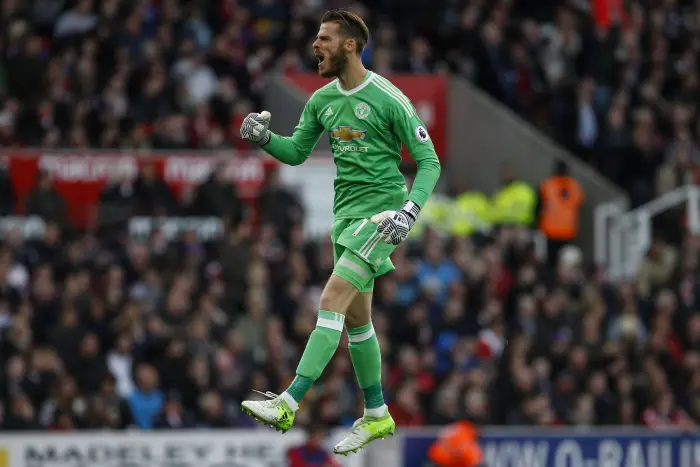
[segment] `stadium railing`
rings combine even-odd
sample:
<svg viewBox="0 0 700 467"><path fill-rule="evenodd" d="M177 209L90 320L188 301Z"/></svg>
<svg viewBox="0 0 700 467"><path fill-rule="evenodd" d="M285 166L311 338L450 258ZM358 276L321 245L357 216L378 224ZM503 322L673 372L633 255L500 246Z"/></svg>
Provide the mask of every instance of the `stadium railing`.
<svg viewBox="0 0 700 467"><path fill-rule="evenodd" d="M700 234L700 188L692 185L680 187L637 208L629 211L622 210L614 203L602 203L595 208L595 241L596 263L607 265L608 276L614 280L628 279L634 276L642 260L647 253L652 242L654 217L680 207L684 210L684 217L688 230L695 234Z"/></svg>

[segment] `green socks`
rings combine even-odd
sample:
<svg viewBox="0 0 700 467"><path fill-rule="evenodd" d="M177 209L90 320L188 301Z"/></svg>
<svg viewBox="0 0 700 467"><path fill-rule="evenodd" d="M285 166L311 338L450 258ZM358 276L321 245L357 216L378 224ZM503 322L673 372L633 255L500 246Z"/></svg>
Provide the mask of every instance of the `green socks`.
<svg viewBox="0 0 700 467"><path fill-rule="evenodd" d="M315 381L320 377L324 369L333 356L339 344L344 324L344 315L332 312L320 310L316 327L310 336L296 371L296 376L283 395L292 410L296 410L299 403L310 389ZM380 417L385 416L387 411L383 396L381 381L381 354L379 344L373 327L371 323L364 326L348 330L350 355L359 385L363 390L366 416Z"/></svg>
<svg viewBox="0 0 700 467"><path fill-rule="evenodd" d="M381 383L377 383L363 389L364 400L365 404L365 409L378 409L384 406L383 390L382 389Z"/></svg>
<svg viewBox="0 0 700 467"><path fill-rule="evenodd" d="M286 391L286 392L290 394L294 400L298 403L302 400L305 395L310 389L315 381L308 377L296 375L294 379Z"/></svg>
<svg viewBox="0 0 700 467"><path fill-rule="evenodd" d="M358 328L348 329L350 355L359 385L363 390L365 405L365 414L372 416L383 416L386 411L381 383L381 354L379 344L373 327L371 323Z"/></svg>
<svg viewBox="0 0 700 467"><path fill-rule="evenodd" d="M316 327L310 336L296 371L297 375L286 391L293 399L298 404L309 390L314 381L318 379L333 356L339 344L344 324L344 315L322 310L319 313Z"/></svg>

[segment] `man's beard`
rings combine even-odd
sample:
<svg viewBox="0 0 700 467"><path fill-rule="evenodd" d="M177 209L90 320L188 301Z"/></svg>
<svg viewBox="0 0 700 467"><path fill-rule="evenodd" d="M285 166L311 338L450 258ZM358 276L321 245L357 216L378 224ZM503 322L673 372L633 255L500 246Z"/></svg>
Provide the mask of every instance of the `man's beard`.
<svg viewBox="0 0 700 467"><path fill-rule="evenodd" d="M330 57L324 60L324 64L327 60L328 64L328 70L322 73L319 68L319 73L322 77L326 78L330 78L339 77L341 73L345 70L348 60L347 55L339 51L334 54Z"/></svg>

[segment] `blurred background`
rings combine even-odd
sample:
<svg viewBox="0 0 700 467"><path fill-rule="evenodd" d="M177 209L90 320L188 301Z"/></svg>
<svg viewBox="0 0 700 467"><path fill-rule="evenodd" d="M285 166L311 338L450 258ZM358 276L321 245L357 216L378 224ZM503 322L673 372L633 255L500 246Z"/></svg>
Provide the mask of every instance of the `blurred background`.
<svg viewBox="0 0 700 467"><path fill-rule="evenodd" d="M262 466L514 467L658 465L696 467L700 460L696 423L700 422L700 197L697 190L700 143L699 97L700 3L690 0L380 0L364 3L324 0L2 0L0 20L0 466ZM315 320L319 294L333 267L329 235L334 168L325 138L304 166L285 167L239 140L240 121L249 111L271 110L273 130L290 135L307 98L322 84L310 46L323 11L333 7L350 8L367 20L373 37L362 57L367 67L389 78L411 99L430 132L443 165L442 180L409 239L392 257L397 270L376 283L373 319L384 357L384 389L399 435L346 460L330 457L328 448L363 411L344 337L338 352L297 413L297 430L282 436L256 425L238 410L241 400L287 386ZM416 167L407 153L402 168L410 185Z"/></svg>

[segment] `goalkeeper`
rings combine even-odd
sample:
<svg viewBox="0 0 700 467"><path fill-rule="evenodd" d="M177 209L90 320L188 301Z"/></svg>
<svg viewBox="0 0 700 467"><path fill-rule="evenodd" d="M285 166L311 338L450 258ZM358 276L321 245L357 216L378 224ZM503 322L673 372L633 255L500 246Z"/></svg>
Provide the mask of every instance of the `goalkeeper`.
<svg viewBox="0 0 700 467"><path fill-rule="evenodd" d="M267 392L270 401L243 401L242 410L258 420L282 431L290 430L299 404L334 355L344 329L348 332L350 356L358 382L364 394L365 407L364 416L355 422L350 434L333 449L338 455L354 452L374 440L394 433L395 425L384 402L381 384L381 361L380 348L371 321L372 292L375 278L395 269L389 256L408 235L440 176L440 164L427 131L410 100L386 79L366 69L361 62L361 54L369 38L368 28L358 15L344 10L331 10L324 14L313 48L318 61L318 71L321 76L336 79L316 91L309 100L291 137L278 136L268 129L271 115L267 112L248 114L241 127L242 138L259 146L282 163L297 166L306 160L323 133L328 132L337 170L334 186L334 222L330 232L334 247L335 268L322 293L316 328L311 334L296 371L296 378L280 396ZM418 171L410 195L399 169L402 142L417 162Z"/></svg>

